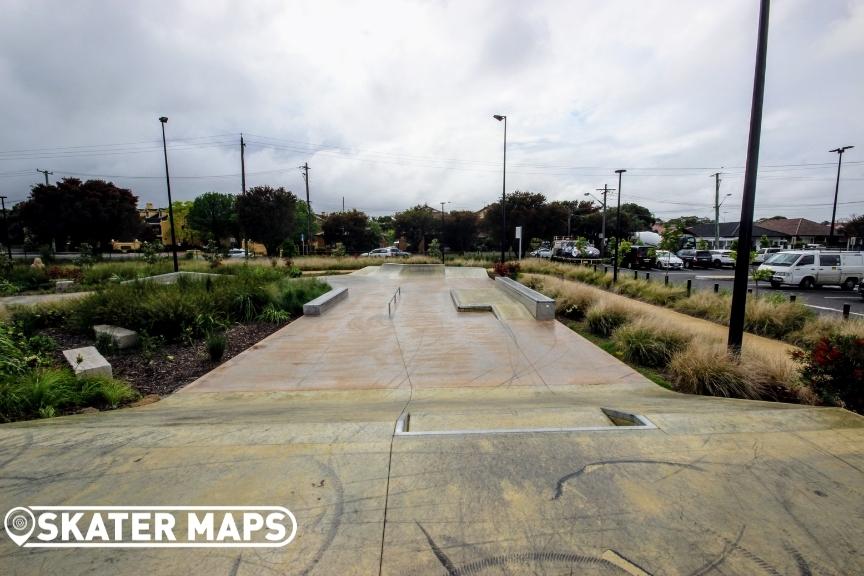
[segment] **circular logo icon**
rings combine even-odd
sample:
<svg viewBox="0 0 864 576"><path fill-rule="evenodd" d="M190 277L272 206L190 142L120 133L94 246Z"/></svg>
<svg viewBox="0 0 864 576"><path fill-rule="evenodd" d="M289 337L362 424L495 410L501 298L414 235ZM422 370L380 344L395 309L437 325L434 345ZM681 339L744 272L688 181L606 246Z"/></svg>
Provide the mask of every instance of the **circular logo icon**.
<svg viewBox="0 0 864 576"><path fill-rule="evenodd" d="M24 544L33 532L35 527L35 518L32 512L28 509L24 507L17 507L8 511L4 519L4 526L7 534L16 544L20 546Z"/></svg>

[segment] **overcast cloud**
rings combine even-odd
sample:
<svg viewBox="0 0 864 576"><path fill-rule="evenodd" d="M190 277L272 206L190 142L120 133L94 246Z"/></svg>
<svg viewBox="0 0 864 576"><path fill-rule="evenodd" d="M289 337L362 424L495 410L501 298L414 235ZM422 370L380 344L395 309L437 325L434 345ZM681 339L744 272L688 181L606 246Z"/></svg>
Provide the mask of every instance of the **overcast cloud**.
<svg viewBox="0 0 864 576"><path fill-rule="evenodd" d="M723 207L722 220L738 220L753 77L758 6L757 0L693 1L444 1L390 2L66 1L0 0L0 104L5 115L0 138L0 192L19 202L42 177L35 168L54 170L53 177L98 175L132 189L144 203L166 204L159 116L166 114L173 197L184 201L209 190L237 193L240 189L239 133L247 134L247 184L284 186L300 194L304 184L297 166L309 161L313 208L322 212L355 207L377 216L421 203L451 202L450 209L478 209L500 196L503 127L491 114L508 114L508 188L541 192L551 199L579 199L605 184L616 186L614 168L626 168L622 200L642 203L663 219L687 213L713 217L713 171L724 171L721 194L732 194ZM864 96L864 0L775 0L772 7L757 216L786 215L830 220L837 158L828 149L858 144L844 156L838 218L864 212L864 117L860 111Z"/></svg>

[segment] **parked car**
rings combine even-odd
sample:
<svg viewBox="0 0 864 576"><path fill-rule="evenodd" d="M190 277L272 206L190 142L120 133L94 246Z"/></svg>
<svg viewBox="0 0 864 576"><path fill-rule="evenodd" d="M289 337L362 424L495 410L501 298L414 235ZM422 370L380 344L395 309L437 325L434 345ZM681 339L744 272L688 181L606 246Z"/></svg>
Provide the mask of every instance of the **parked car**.
<svg viewBox="0 0 864 576"><path fill-rule="evenodd" d="M858 287L858 291L860 298L861 296L862 301L864 301L864 280L859 280Z"/></svg>
<svg viewBox="0 0 864 576"><path fill-rule="evenodd" d="M644 268L649 269L655 266L654 248L651 246L632 246L628 252L624 256L622 260L622 266L631 269L637 269Z"/></svg>
<svg viewBox="0 0 864 576"><path fill-rule="evenodd" d="M669 269L678 270L682 269L684 264L682 260L672 252L664 250L656 250L656 267L662 269Z"/></svg>
<svg viewBox="0 0 864 576"><path fill-rule="evenodd" d="M770 247L766 248L760 248L757 250L755 258L753 264L755 265L764 263L771 255L775 254L784 250L783 248L775 247Z"/></svg>
<svg viewBox="0 0 864 576"><path fill-rule="evenodd" d="M728 266L735 267L735 260L731 256L731 250L710 250L712 257L712 263L714 267L721 268Z"/></svg>
<svg viewBox="0 0 864 576"><path fill-rule="evenodd" d="M783 285L792 285L807 289L825 285L838 285L847 290L852 290L864 277L864 252L828 252L805 250L794 250L777 253L765 263L759 266L759 270L768 270L772 272L771 286L777 288Z"/></svg>
<svg viewBox="0 0 864 576"><path fill-rule="evenodd" d="M530 256L542 258L550 258L552 254L552 250L549 248L540 248L530 253Z"/></svg>
<svg viewBox="0 0 864 576"><path fill-rule="evenodd" d="M227 258L246 258L246 250L239 248L233 248L228 251ZM251 257L252 255L250 252L249 256Z"/></svg>
<svg viewBox="0 0 864 576"><path fill-rule="evenodd" d="M361 254L360 257L381 257L385 258L392 257L409 257L410 253L401 251L396 246L390 246L392 247L378 248Z"/></svg>
<svg viewBox="0 0 864 576"><path fill-rule="evenodd" d="M713 258L711 252L708 250L683 249L676 254L683 262L684 268L710 268L713 263Z"/></svg>

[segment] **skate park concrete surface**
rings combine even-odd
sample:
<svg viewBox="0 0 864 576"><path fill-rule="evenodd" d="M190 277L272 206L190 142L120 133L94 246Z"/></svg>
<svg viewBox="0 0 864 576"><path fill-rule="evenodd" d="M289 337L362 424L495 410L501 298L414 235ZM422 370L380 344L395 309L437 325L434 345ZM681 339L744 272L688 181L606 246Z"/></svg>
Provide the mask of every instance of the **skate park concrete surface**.
<svg viewBox="0 0 864 576"><path fill-rule="evenodd" d="M864 418L840 409L681 395L664 390L556 321L537 322L479 269L385 265L327 279L333 287L348 287L349 297L321 316L301 318L168 398L147 407L0 425L0 514L15 506L54 505L277 505L291 509L299 524L295 540L282 548L180 549L20 549L4 534L0 539L0 574L178 574L273 575L277 574L612 575L793 574L846 575L864 573Z"/></svg>

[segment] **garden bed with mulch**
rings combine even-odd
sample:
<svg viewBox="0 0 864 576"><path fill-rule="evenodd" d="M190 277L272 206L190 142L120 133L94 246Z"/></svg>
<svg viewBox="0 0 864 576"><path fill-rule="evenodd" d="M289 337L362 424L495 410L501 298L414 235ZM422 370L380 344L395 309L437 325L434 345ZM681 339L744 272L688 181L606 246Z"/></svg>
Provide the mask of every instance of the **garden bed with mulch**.
<svg viewBox="0 0 864 576"><path fill-rule="evenodd" d="M287 325L287 323L274 323L254 322L243 324L234 324L225 331L226 347L222 360L215 362L211 361L204 341L197 341L190 344L184 343L157 344L104 355L112 367L114 377L126 381L144 396L154 394L165 396L188 384ZM56 358L59 365L66 365L61 351L86 346L95 346L95 339L85 335L68 333L53 329L46 329L41 332L54 339L57 344Z"/></svg>

